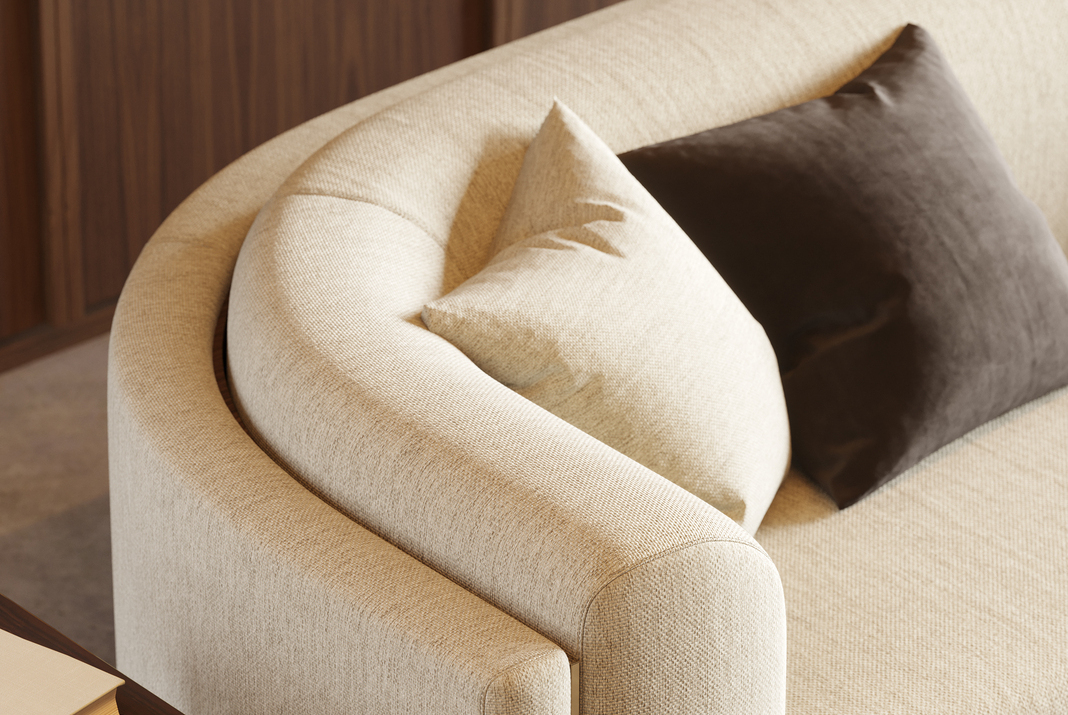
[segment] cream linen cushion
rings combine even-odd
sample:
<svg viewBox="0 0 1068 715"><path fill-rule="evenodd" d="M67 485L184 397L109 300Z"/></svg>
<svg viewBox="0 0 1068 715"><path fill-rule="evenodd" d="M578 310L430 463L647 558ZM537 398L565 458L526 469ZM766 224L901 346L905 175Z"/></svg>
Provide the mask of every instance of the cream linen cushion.
<svg viewBox="0 0 1068 715"><path fill-rule="evenodd" d="M609 147L567 107L557 101L528 149L511 198L496 235L492 258L484 269L445 296L425 306L422 316L426 326L458 347L485 372L527 398L715 506L752 533L758 527L789 465L789 427L776 359L764 331L675 222L621 164Z"/></svg>

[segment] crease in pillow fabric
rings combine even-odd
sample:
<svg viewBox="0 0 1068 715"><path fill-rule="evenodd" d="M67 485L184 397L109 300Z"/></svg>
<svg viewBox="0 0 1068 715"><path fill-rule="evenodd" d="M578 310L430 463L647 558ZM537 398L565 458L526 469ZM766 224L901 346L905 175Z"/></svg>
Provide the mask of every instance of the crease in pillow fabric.
<svg viewBox="0 0 1068 715"><path fill-rule="evenodd" d="M445 296L426 305L421 317L429 329L453 343L486 373L547 410L715 506L753 534L788 470L790 449L788 420L774 353L763 330L675 222L625 169L613 152L570 110L557 101L529 147L495 240L493 257L483 270Z"/></svg>
<svg viewBox="0 0 1068 715"><path fill-rule="evenodd" d="M856 502L939 448L1001 414L1068 383L1068 264L1039 209L1021 193L988 131L928 32L911 24L870 68L829 97L627 153L620 159L673 216L765 328L778 357L791 421L795 466L819 483L842 508Z"/></svg>

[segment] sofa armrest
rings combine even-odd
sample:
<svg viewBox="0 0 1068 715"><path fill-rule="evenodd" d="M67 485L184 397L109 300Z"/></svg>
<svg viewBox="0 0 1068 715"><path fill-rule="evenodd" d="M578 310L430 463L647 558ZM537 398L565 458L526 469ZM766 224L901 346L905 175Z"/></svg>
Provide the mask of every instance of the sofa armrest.
<svg viewBox="0 0 1068 715"><path fill-rule="evenodd" d="M591 704L584 712L784 713L786 656L785 619L777 573L768 567L765 555L747 544L706 541L654 557L607 583L590 604L583 630L581 702ZM613 708L611 703L628 703L627 708Z"/></svg>
<svg viewBox="0 0 1068 715"><path fill-rule="evenodd" d="M277 196L260 214L244 246L234 278L230 304L229 359L236 402L252 435L289 472L352 519L552 640L582 664L581 703L584 714L656 711L746 713L782 712L785 706L785 606L777 571L767 555L745 531L713 507L530 402L483 373L456 348L407 317L418 313L422 297L440 290L440 254L418 226L371 204L318 195Z"/></svg>
<svg viewBox="0 0 1068 715"><path fill-rule="evenodd" d="M345 469L374 467L360 486L382 501L359 510L361 523L584 660L581 699L587 713L660 710L663 702L700 712L781 712L785 677L785 631L781 589L774 567L752 539L721 514L558 420L518 409L494 391L507 389L463 369L459 394L490 396L465 402L458 416L492 428L462 431L457 442L431 430L405 432L404 425L428 424L420 410L446 407L435 403L443 349L423 343L412 353L426 360L425 382L395 392L337 393L333 407L369 406L349 438L377 447L352 464L327 441L326 453ZM139 259L115 317L109 381L109 428L113 468L118 657L125 671L174 699L232 697L254 710L264 704L260 691L282 698L285 689L270 685L275 672L305 674L282 682L328 687L314 669L291 660L299 652L280 650L268 624L276 603L308 608L310 622L333 625L313 635L291 631L313 649L357 621L356 584L324 566L348 553L335 534L360 528L313 497L246 440L218 395L211 368L211 335L243 237L261 205L306 156L343 128L424 88L591 27L608 13L475 58L323 116L249 154L201 189L169 218ZM307 523L295 535L308 536L325 557L292 549L290 527ZM410 323L389 339L424 341L435 338ZM211 667L237 652L245 659L238 675ZM203 593L188 586L213 577L218 587ZM350 674L338 687L374 687ZM389 439L377 441L385 415L401 420L388 424ZM550 463L527 464L526 455L552 455ZM511 437L520 432L530 437L517 451ZM224 695L236 681L244 695ZM380 521L402 529L388 536ZM367 344L369 350L389 351L392 346Z"/></svg>
<svg viewBox="0 0 1068 715"><path fill-rule="evenodd" d="M129 407L126 391L154 389L125 377L114 378L109 411L113 539L118 656L124 670L187 713L343 712L549 713L563 715L570 711L570 674L567 656L553 643L366 531L306 491L255 448L228 415L209 407L188 417L212 428L214 445L176 444L162 451L143 412ZM118 334L112 353L121 364L128 342Z"/></svg>
<svg viewBox="0 0 1068 715"><path fill-rule="evenodd" d="M289 711L407 712L429 708L478 712L558 712L569 700L567 658L558 647L366 531L305 490L258 449L231 416L216 385L212 362L212 336L242 242L260 207L300 163L337 133L400 100L515 52L504 46L403 83L309 121L245 155L203 185L170 216L142 252L121 297L112 326L108 386L108 420L117 652L123 670L191 715L202 712L251 713Z"/></svg>

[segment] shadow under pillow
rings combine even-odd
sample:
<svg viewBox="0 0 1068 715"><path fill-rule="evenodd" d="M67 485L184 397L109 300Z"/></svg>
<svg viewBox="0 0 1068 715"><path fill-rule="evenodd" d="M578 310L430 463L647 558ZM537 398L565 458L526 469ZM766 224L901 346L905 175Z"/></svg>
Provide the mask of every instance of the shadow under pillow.
<svg viewBox="0 0 1068 715"><path fill-rule="evenodd" d="M849 506L944 445L1005 412L1068 383L1068 264L1039 209L1019 191L1000 152L928 32L911 24L870 68L829 97L621 155L622 161L695 242L767 332L779 361L790 419L795 465L824 488L841 508Z"/></svg>

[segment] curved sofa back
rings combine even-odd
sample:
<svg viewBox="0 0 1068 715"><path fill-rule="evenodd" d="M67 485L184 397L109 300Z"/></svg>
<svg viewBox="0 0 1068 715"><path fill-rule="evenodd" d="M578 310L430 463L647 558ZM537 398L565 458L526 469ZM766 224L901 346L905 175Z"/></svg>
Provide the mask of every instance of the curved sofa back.
<svg viewBox="0 0 1068 715"><path fill-rule="evenodd" d="M654 605L668 622L676 619L710 649L733 647L740 662L766 661L767 693L753 700L754 710L781 702L781 586L762 549L715 510L492 381L454 348L421 327L421 307L477 272L487 262L489 247L529 143L556 96L566 103L617 152L729 123L828 94L869 65L910 21L931 31L990 128L1025 192L1044 210L1061 245L1068 245L1068 136L1061 125L1068 112L1068 84L1061 81L1068 9L1054 3L948 1L636 0L609 9L559 35L383 110L340 135L290 176L257 217L237 262L230 303L229 363L237 402L254 437L291 473L352 518L550 638L585 664L583 705L625 702L636 711L674 696L670 682L654 682L623 692L603 674L648 671L639 650L658 641L644 614ZM644 598L691 588L719 604L697 617L683 604ZM611 644L598 624L626 624L633 644ZM733 678L728 665L713 676L751 688L760 675ZM720 632L725 621L739 625L727 646ZM642 588L638 595L619 586L624 575ZM714 692L715 686L693 681L694 692Z"/></svg>
<svg viewBox="0 0 1068 715"><path fill-rule="evenodd" d="M122 671L185 712L258 713L284 708L331 712L386 712L416 702L436 711L514 712L507 702L489 707L490 691L469 692L478 681L506 671L494 690L507 692L522 669L540 670L544 660L509 669L509 661L524 650L511 634L495 627L508 617L451 583L446 590L467 604L462 606L441 594L412 598L413 591L441 586L447 581L376 538L301 486L256 446L231 415L217 386L212 357L214 327L225 303L240 247L260 208L303 160L345 129L390 105L515 52L506 46L423 75L317 117L246 154L196 190L161 225L139 257L124 288L112 323L108 369L108 445L117 656ZM527 683L540 691L553 679ZM434 643L428 648L415 647L422 637ZM396 678L397 671L417 674L411 679ZM457 700L468 695L467 710ZM552 700L539 698L534 709Z"/></svg>

